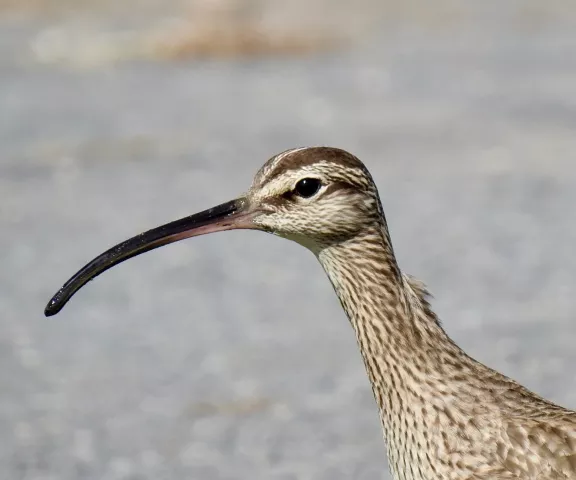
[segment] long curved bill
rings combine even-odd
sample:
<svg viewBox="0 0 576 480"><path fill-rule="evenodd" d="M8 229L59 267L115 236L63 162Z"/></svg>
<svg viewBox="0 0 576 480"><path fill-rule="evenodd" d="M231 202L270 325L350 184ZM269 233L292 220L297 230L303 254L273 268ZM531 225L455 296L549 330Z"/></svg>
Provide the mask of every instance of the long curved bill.
<svg viewBox="0 0 576 480"><path fill-rule="evenodd" d="M198 213L147 231L129 239L113 247L92 260L67 281L48 303L44 312L47 317L57 314L77 291L91 280L105 271L126 260L159 247L191 237L221 231L235 229L252 229L256 228L253 222L254 214L250 209L247 200L243 198L239 198Z"/></svg>

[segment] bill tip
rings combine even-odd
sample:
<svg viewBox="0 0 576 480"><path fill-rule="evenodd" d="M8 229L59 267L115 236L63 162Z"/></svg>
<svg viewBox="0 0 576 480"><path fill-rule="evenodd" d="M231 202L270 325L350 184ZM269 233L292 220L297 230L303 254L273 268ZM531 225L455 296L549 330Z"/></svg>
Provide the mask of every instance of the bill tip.
<svg viewBox="0 0 576 480"><path fill-rule="evenodd" d="M44 312L44 316L49 317L54 315L60 311L60 308L56 300L52 299L45 308Z"/></svg>

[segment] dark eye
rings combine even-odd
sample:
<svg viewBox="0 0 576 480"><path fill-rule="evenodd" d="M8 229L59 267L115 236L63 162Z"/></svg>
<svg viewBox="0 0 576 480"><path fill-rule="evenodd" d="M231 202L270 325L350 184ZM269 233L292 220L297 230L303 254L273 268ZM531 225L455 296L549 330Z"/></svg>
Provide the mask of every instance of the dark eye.
<svg viewBox="0 0 576 480"><path fill-rule="evenodd" d="M304 198L309 198L313 196L317 193L321 186L320 180L313 178L304 178L297 183L295 187L294 192L298 195Z"/></svg>

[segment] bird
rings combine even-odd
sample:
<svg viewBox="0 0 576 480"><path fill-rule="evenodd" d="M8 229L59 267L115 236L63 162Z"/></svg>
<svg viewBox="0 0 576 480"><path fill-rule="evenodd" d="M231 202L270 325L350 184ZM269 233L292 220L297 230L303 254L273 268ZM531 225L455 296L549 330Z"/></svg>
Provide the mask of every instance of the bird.
<svg viewBox="0 0 576 480"><path fill-rule="evenodd" d="M415 278L402 272L397 263L377 186L364 163L351 153L335 147L317 146L291 149L271 157L257 173L248 192L236 199L198 213L150 230L118 244L97 257L72 276L49 302L45 310L46 317L58 313L76 292L91 279L123 261L161 246L190 237L233 229L252 229L267 232L299 243L314 254L327 274L353 329L378 408L389 468L395 480L555 480L576 479L576 413L551 402L469 356L450 338L431 306L431 297L425 285Z"/></svg>

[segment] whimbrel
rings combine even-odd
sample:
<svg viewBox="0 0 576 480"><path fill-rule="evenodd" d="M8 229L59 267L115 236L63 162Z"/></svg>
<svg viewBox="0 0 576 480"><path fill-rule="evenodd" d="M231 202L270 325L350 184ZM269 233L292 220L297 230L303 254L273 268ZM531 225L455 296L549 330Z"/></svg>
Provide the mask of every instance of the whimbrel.
<svg viewBox="0 0 576 480"><path fill-rule="evenodd" d="M296 241L313 252L323 266L353 327L379 410L391 470L396 480L553 480L576 479L576 413L547 401L514 381L471 358L449 338L429 304L428 292L423 284L401 272L397 264L377 189L369 172L360 160L343 150L325 147L293 149L274 156L259 170L248 193L240 198L148 231L117 245L91 261L71 278L46 306L46 316L55 315L84 284L106 270L130 258L163 245L190 237L229 229L257 229Z"/></svg>

